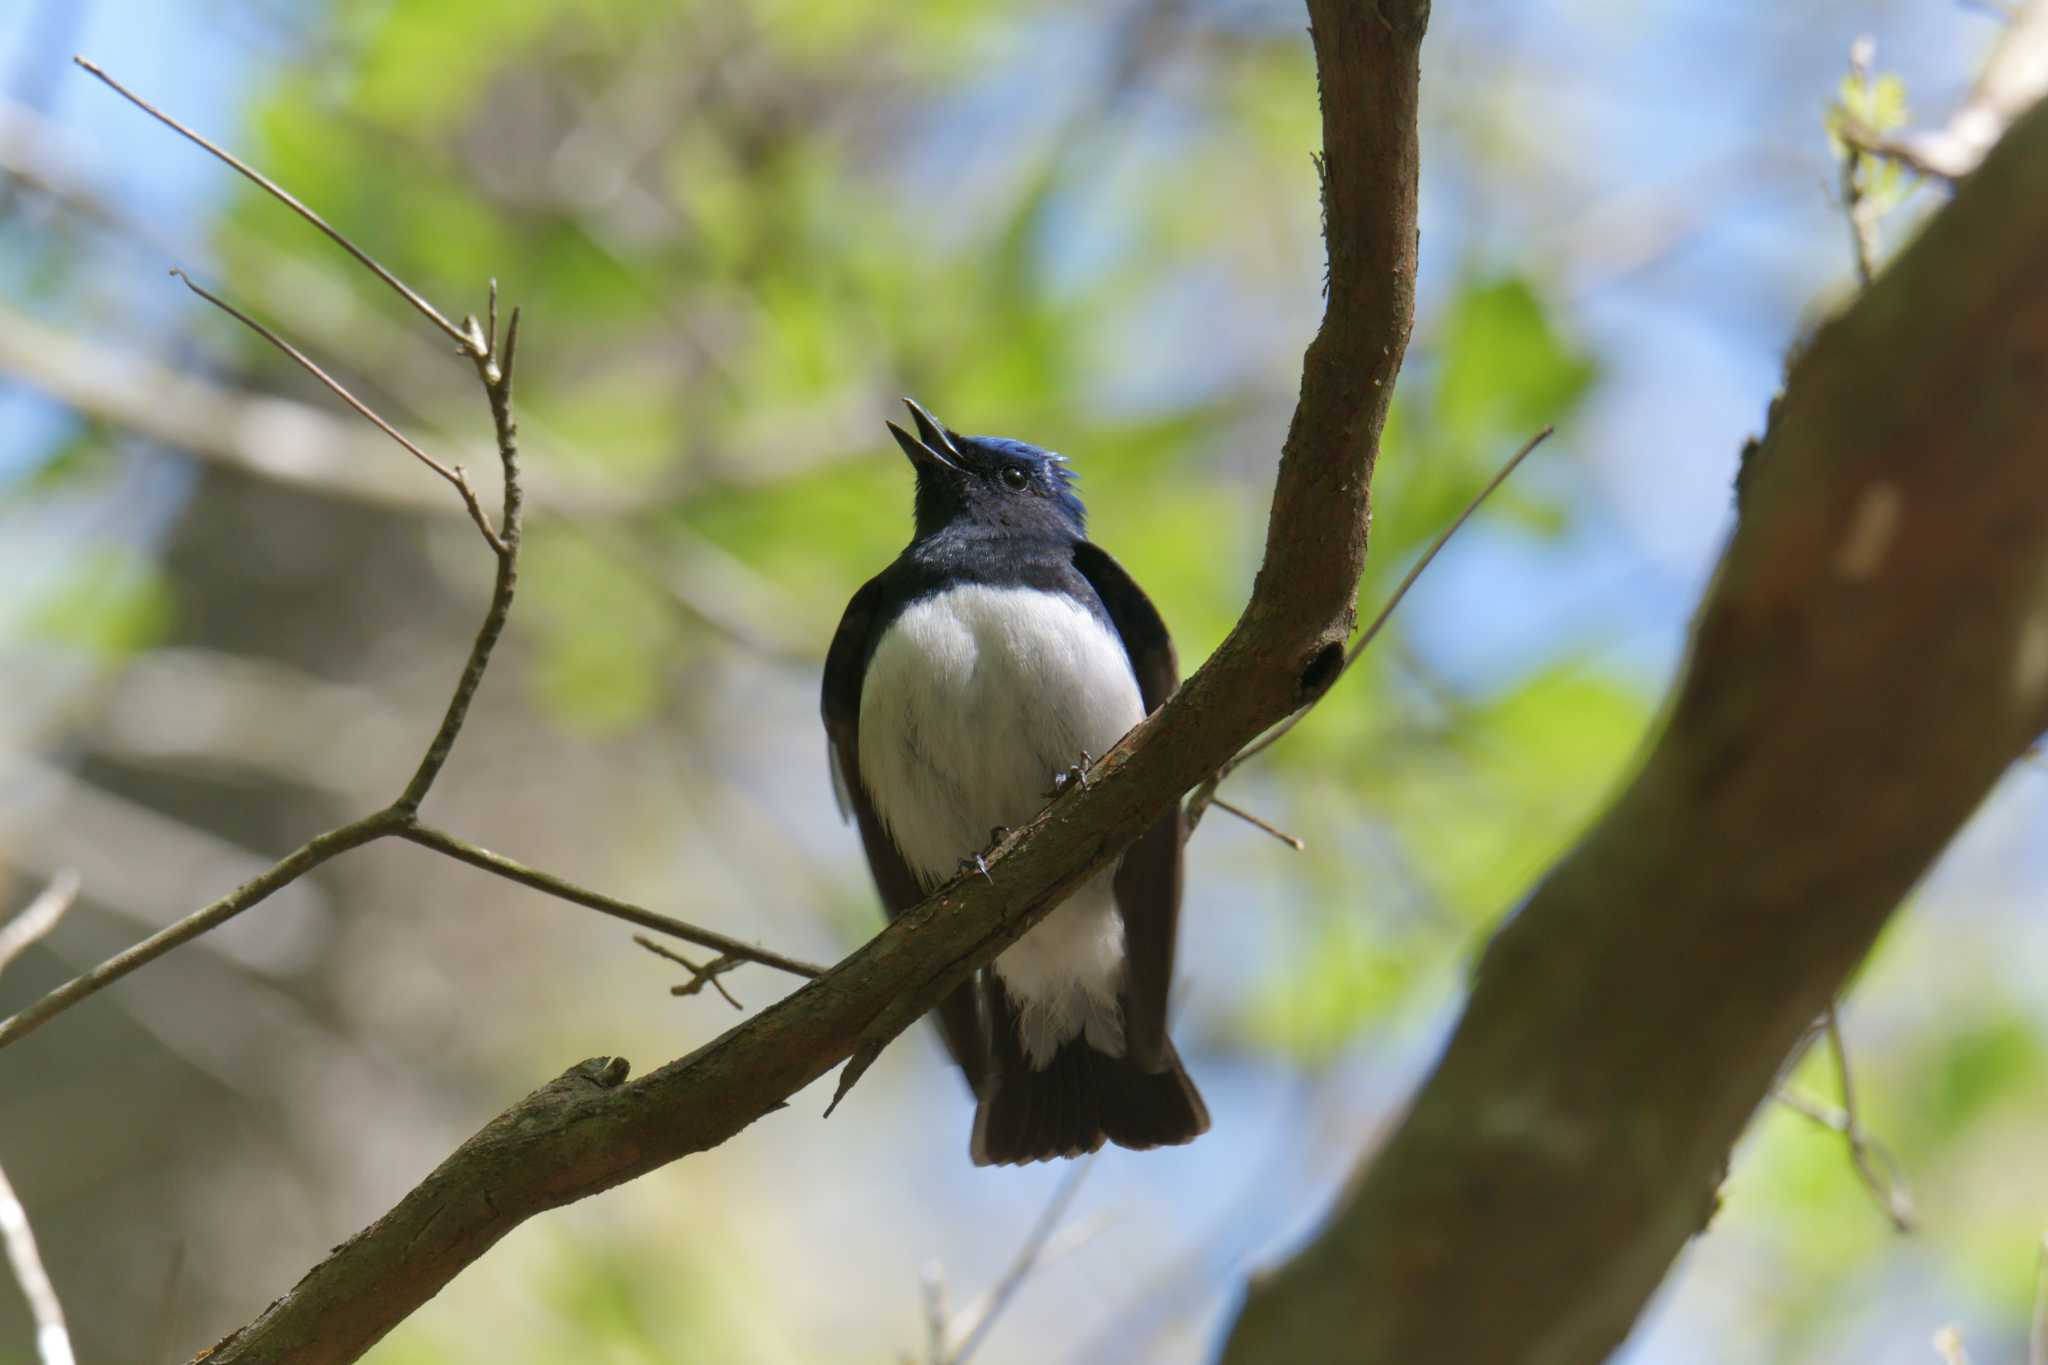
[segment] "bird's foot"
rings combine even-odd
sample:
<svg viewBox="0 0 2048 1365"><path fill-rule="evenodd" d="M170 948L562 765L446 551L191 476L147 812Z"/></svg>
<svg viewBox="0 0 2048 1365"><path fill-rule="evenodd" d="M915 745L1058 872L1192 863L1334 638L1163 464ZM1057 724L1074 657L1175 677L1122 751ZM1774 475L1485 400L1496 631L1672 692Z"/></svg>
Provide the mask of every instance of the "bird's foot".
<svg viewBox="0 0 2048 1365"><path fill-rule="evenodd" d="M1080 762L1069 766L1054 775L1052 788L1044 794L1048 799L1056 799L1076 787L1087 788L1089 784L1088 769L1095 759L1084 749L1080 755Z"/></svg>
<svg viewBox="0 0 2048 1365"><path fill-rule="evenodd" d="M994 826L990 832L989 845L985 850L960 859L956 876L964 876L973 873L992 883L993 879L987 858L1011 831L1006 826Z"/></svg>

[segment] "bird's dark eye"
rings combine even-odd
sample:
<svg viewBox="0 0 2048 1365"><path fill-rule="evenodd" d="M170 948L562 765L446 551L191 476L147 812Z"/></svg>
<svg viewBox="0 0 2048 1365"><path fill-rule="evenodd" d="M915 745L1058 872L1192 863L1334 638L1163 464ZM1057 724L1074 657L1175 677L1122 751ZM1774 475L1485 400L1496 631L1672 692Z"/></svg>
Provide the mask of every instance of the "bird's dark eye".
<svg viewBox="0 0 2048 1365"><path fill-rule="evenodd" d="M1027 487L1030 481L1028 473L1018 466L1003 466L999 476L1004 485L1012 491L1021 491Z"/></svg>

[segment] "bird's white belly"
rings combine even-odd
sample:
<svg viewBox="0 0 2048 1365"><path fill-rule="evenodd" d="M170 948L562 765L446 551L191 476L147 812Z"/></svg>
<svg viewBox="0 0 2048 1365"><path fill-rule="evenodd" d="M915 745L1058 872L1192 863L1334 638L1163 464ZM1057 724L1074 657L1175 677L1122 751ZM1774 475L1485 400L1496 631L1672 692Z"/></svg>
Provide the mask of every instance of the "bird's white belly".
<svg viewBox="0 0 2048 1365"><path fill-rule="evenodd" d="M863 681L859 731L859 770L879 813L910 868L929 889L955 876L961 861L987 846L992 828L1022 826L1043 807L1055 776L1086 754L1101 755L1145 715L1123 643L1083 606L1059 594L971 584L915 602L884 630ZM996 960L995 969L1022 1011L1021 1036L1033 1063L1043 1065L1061 1042L1086 1029L1092 1044L1117 1054L1122 1050L1117 994L1122 980L1123 934L1107 871L1086 884Z"/></svg>

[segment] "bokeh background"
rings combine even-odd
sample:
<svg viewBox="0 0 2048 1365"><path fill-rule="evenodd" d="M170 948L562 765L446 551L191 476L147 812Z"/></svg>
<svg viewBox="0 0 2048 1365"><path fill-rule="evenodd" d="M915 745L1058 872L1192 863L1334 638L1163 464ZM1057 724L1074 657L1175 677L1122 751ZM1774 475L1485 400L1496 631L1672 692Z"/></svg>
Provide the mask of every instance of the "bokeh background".
<svg viewBox="0 0 2048 1365"><path fill-rule="evenodd" d="M431 733L486 596L490 564L448 491L245 332L164 276L177 263L289 334L435 451L487 474L487 419L471 374L429 330L303 224L67 64L76 50L268 169L458 317L493 275L526 311L521 400L533 496L525 591L430 816L536 865L805 957L835 958L878 923L856 838L833 811L814 696L838 609L907 538L909 477L880 423L911 392L955 425L1053 445L1081 470L1096 532L1158 599L1191 668L1223 635L1248 591L1302 348L1320 315L1315 86L1301 12L1235 0L1062 4L577 0L7 0L0 4L0 905L23 904L60 867L84 874L83 904L0 982L3 1011L216 895L311 834L390 799ZM1247 1272L1298 1243L1439 1046L1474 949L1625 772L1682 652L1687 618L1730 522L1732 471L1798 339L1852 284L1823 113L1863 32L1925 119L1959 99L1999 29L1995 8L1932 0L1472 0L1438 4L1426 53L1420 310L1377 490L1369 607L1503 456L1545 421L1560 433L1433 569L1365 664L1228 794L1308 840L1299 855L1219 814L1192 841L1178 1035L1217 1121L1190 1149L1098 1159L1053 1248L976 1357L986 1362L1204 1360ZM588 1054L659 1064L734 1022L610 922L395 843L355 853L0 1054L0 1154L26 1202L86 1361L180 1360L249 1317L503 1105ZM1771 1106L1736 1153L1722 1208L1639 1328L1626 1360L1926 1362L1950 1322L1980 1362L2021 1359L2048 1202L2048 926L2038 914L2048 769L2018 766L1861 974L1845 1015L1865 1121L1899 1156L1922 1226L1901 1238L1859 1184L1838 1136ZM960 1086L923 1030L896 1044L828 1124L822 1085L715 1151L523 1227L375 1351L380 1363L924 1360L925 1280L967 1310L1012 1258L1063 1172L973 1170ZM27 1313L0 1289L0 1362L31 1359ZM753 1007L791 983L749 967L726 980ZM1922 190L1885 224L1892 243L1939 197ZM1818 1057L1793 1082L1832 1100Z"/></svg>

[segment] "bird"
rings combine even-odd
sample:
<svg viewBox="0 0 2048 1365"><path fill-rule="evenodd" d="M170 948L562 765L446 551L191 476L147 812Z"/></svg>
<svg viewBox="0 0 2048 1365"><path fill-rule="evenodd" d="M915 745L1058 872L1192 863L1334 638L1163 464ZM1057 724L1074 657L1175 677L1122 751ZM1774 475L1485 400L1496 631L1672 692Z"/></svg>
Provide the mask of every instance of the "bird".
<svg viewBox="0 0 2048 1365"><path fill-rule="evenodd" d="M915 432L885 424L915 470L914 535L898 558L854 593L829 647L820 701L836 795L857 826L879 896L892 919L959 875L989 875L984 850L1037 813L1176 689L1179 671L1170 635L1152 602L1114 558L1086 538L1086 513L1065 457L1015 439L959 435L906 397ZM977 1101L969 1154L976 1165L1012 1165L1092 1153L1108 1142L1139 1150L1190 1142L1209 1128L1209 1112L1166 1031L1182 885L1183 814L1178 805L934 1010L942 1040Z"/></svg>

